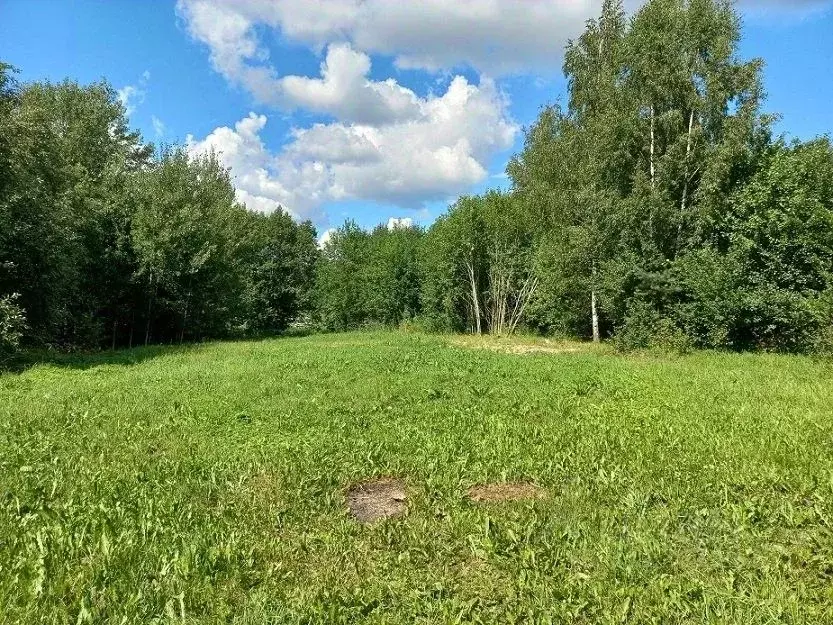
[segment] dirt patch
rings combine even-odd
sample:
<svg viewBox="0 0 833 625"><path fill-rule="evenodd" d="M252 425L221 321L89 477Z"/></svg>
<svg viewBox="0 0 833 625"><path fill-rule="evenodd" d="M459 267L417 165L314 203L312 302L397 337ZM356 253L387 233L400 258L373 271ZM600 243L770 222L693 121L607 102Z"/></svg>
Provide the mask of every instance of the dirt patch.
<svg viewBox="0 0 833 625"><path fill-rule="evenodd" d="M585 346L576 344L554 343L547 341L539 343L527 343L497 339L490 339L461 337L452 340L452 344L461 347L472 349L480 349L520 355L539 353L556 354L577 353L588 350Z"/></svg>
<svg viewBox="0 0 833 625"><path fill-rule="evenodd" d="M484 348L515 354L547 353L552 354L576 353L582 350L576 347L540 345L527 345L519 344L517 345L496 345L484 346Z"/></svg>
<svg viewBox="0 0 833 625"><path fill-rule="evenodd" d="M533 500L546 498L547 494L545 490L540 487L528 482L521 482L519 483L495 483L472 486L467 492L467 497L472 501L479 503L495 503L499 502Z"/></svg>
<svg viewBox="0 0 833 625"><path fill-rule="evenodd" d="M407 496L405 486L401 480L393 478L381 478L353 484L346 492L346 501L351 514L355 519L362 523L372 523L379 520L401 516L407 511Z"/></svg>

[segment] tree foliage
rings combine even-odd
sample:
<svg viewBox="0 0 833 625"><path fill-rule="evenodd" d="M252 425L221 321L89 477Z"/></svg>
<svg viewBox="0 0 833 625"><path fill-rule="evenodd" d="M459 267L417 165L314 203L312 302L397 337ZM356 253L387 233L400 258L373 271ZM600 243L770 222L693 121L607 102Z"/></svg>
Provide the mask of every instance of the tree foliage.
<svg viewBox="0 0 833 625"><path fill-rule="evenodd" d="M541 221L544 233L538 252L542 286L529 321L542 327L589 335L591 295L598 291L604 333L630 336L629 342L648 345L652 334L680 335L696 345L742 348L805 349L828 320L830 208L827 190L831 146L827 138L792 147L771 140L770 116L762 114L761 60L739 60L740 24L730 2L719 0L651 0L628 23L621 2L608 0L599 19L590 22L582 36L568 45L564 67L570 86L568 108L546 107L528 132L524 148L507 167L517 195Z"/></svg>
<svg viewBox="0 0 833 625"><path fill-rule="evenodd" d="M14 343L71 348L84 348L203 339L244 331L281 330L310 308L309 291L317 253L314 230L310 223L297 224L281 209L269 216L254 213L237 203L229 174L213 155L195 157L176 146L156 152L128 127L124 109L112 88L104 82L82 87L75 82L18 84L9 65L1 65L0 72L0 290L7 325L18 316L8 311L25 311L26 325L15 322Z"/></svg>
<svg viewBox="0 0 833 625"><path fill-rule="evenodd" d="M322 251L315 288L316 309L319 322L326 328L340 330L374 324L396 325L419 314L422 277L420 263L420 246L423 234L421 229L414 227L398 227L390 228L380 225L371 232L365 231L349 220L340 228L334 231Z"/></svg>
<svg viewBox="0 0 833 625"><path fill-rule="evenodd" d="M730 0L650 0L629 17L621 0L604 0L600 15L566 48L563 67L570 91L564 102L544 106L507 168L512 188L459 198L429 229L378 227L368 232L348 220L319 251L311 223L296 223L287 213L257 214L236 203L231 177L212 155L197 158L175 146L156 152L128 127L123 108L108 84L17 84L10 67L0 64L0 295L20 294L4 301L6 319L26 318L10 335L32 344L68 346L130 345L140 342L193 340L244 332L280 331L301 318L335 330L416 319L430 329L508 334L519 328L614 340L622 347L688 346L805 351L833 341L833 147L828 137L789 144L771 135L772 116L763 114L762 61L739 58L740 20Z"/></svg>
<svg viewBox="0 0 833 625"><path fill-rule="evenodd" d="M6 296L0 297L0 365L4 364L9 360L17 355L20 347L20 341L26 328L24 311L17 305L18 293Z"/></svg>

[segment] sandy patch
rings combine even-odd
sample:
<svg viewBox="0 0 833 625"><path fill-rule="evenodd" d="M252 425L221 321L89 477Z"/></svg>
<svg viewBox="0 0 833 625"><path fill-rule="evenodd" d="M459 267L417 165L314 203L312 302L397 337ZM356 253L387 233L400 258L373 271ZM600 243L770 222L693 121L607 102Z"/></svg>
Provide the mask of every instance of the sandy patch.
<svg viewBox="0 0 833 625"><path fill-rule="evenodd" d="M479 503L494 503L512 501L519 501L541 499L546 498L547 494L545 490L531 483L525 482L518 482L516 483L494 483L478 485L472 487L467 491L466 496L472 501Z"/></svg>
<svg viewBox="0 0 833 625"><path fill-rule="evenodd" d="M382 478L361 482L350 486L346 492L346 500L351 515L361 523L371 523L379 520L401 516L407 511L407 496L404 484L401 480L393 478Z"/></svg>
<svg viewBox="0 0 833 625"><path fill-rule="evenodd" d="M540 342L525 342L514 339L493 338L487 337L456 337L451 340L451 344L460 347L472 349L481 349L519 355L533 354L537 353L556 354L578 353L587 351L587 347L579 343L573 343L551 342L547 340Z"/></svg>

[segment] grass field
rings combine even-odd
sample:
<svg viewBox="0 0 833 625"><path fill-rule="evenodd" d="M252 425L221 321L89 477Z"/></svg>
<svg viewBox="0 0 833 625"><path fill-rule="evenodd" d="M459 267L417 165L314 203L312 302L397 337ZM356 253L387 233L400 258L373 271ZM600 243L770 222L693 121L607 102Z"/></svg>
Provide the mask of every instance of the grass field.
<svg viewBox="0 0 833 625"><path fill-rule="evenodd" d="M476 349L496 344L410 334L379 332L139 350L39 365L21 373L0 375L0 623L737 623L833 623L833 367L802 357L700 353L682 357L616 355L601 349ZM407 488L407 515L366 526L347 513L345 491L352 483L375 477L401 477ZM513 481L536 484L547 496L520 502L474 503L464 496L470 486Z"/></svg>

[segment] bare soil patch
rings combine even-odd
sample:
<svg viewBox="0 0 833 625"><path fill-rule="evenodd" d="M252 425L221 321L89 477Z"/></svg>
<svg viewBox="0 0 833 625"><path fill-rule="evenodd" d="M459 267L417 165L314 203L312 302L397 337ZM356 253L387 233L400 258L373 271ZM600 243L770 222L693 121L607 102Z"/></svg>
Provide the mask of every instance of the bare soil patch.
<svg viewBox="0 0 833 625"><path fill-rule="evenodd" d="M546 498L547 494L544 489L534 484L527 482L518 482L516 483L496 483L477 485L468 489L467 496L470 500L479 503L495 503L499 502L533 500Z"/></svg>
<svg viewBox="0 0 833 625"><path fill-rule="evenodd" d="M395 478L380 478L357 483L350 486L346 492L346 501L351 514L356 520L362 523L371 523L384 519L403 515L407 510L407 495L404 483L400 480Z"/></svg>
<svg viewBox="0 0 833 625"><path fill-rule="evenodd" d="M469 337L458 337L451 340L453 345L471 349L481 349L506 353L522 355L538 353L559 354L575 353L586 351L586 347L580 344L560 343L554 343L547 340L540 342L520 342L516 340Z"/></svg>

